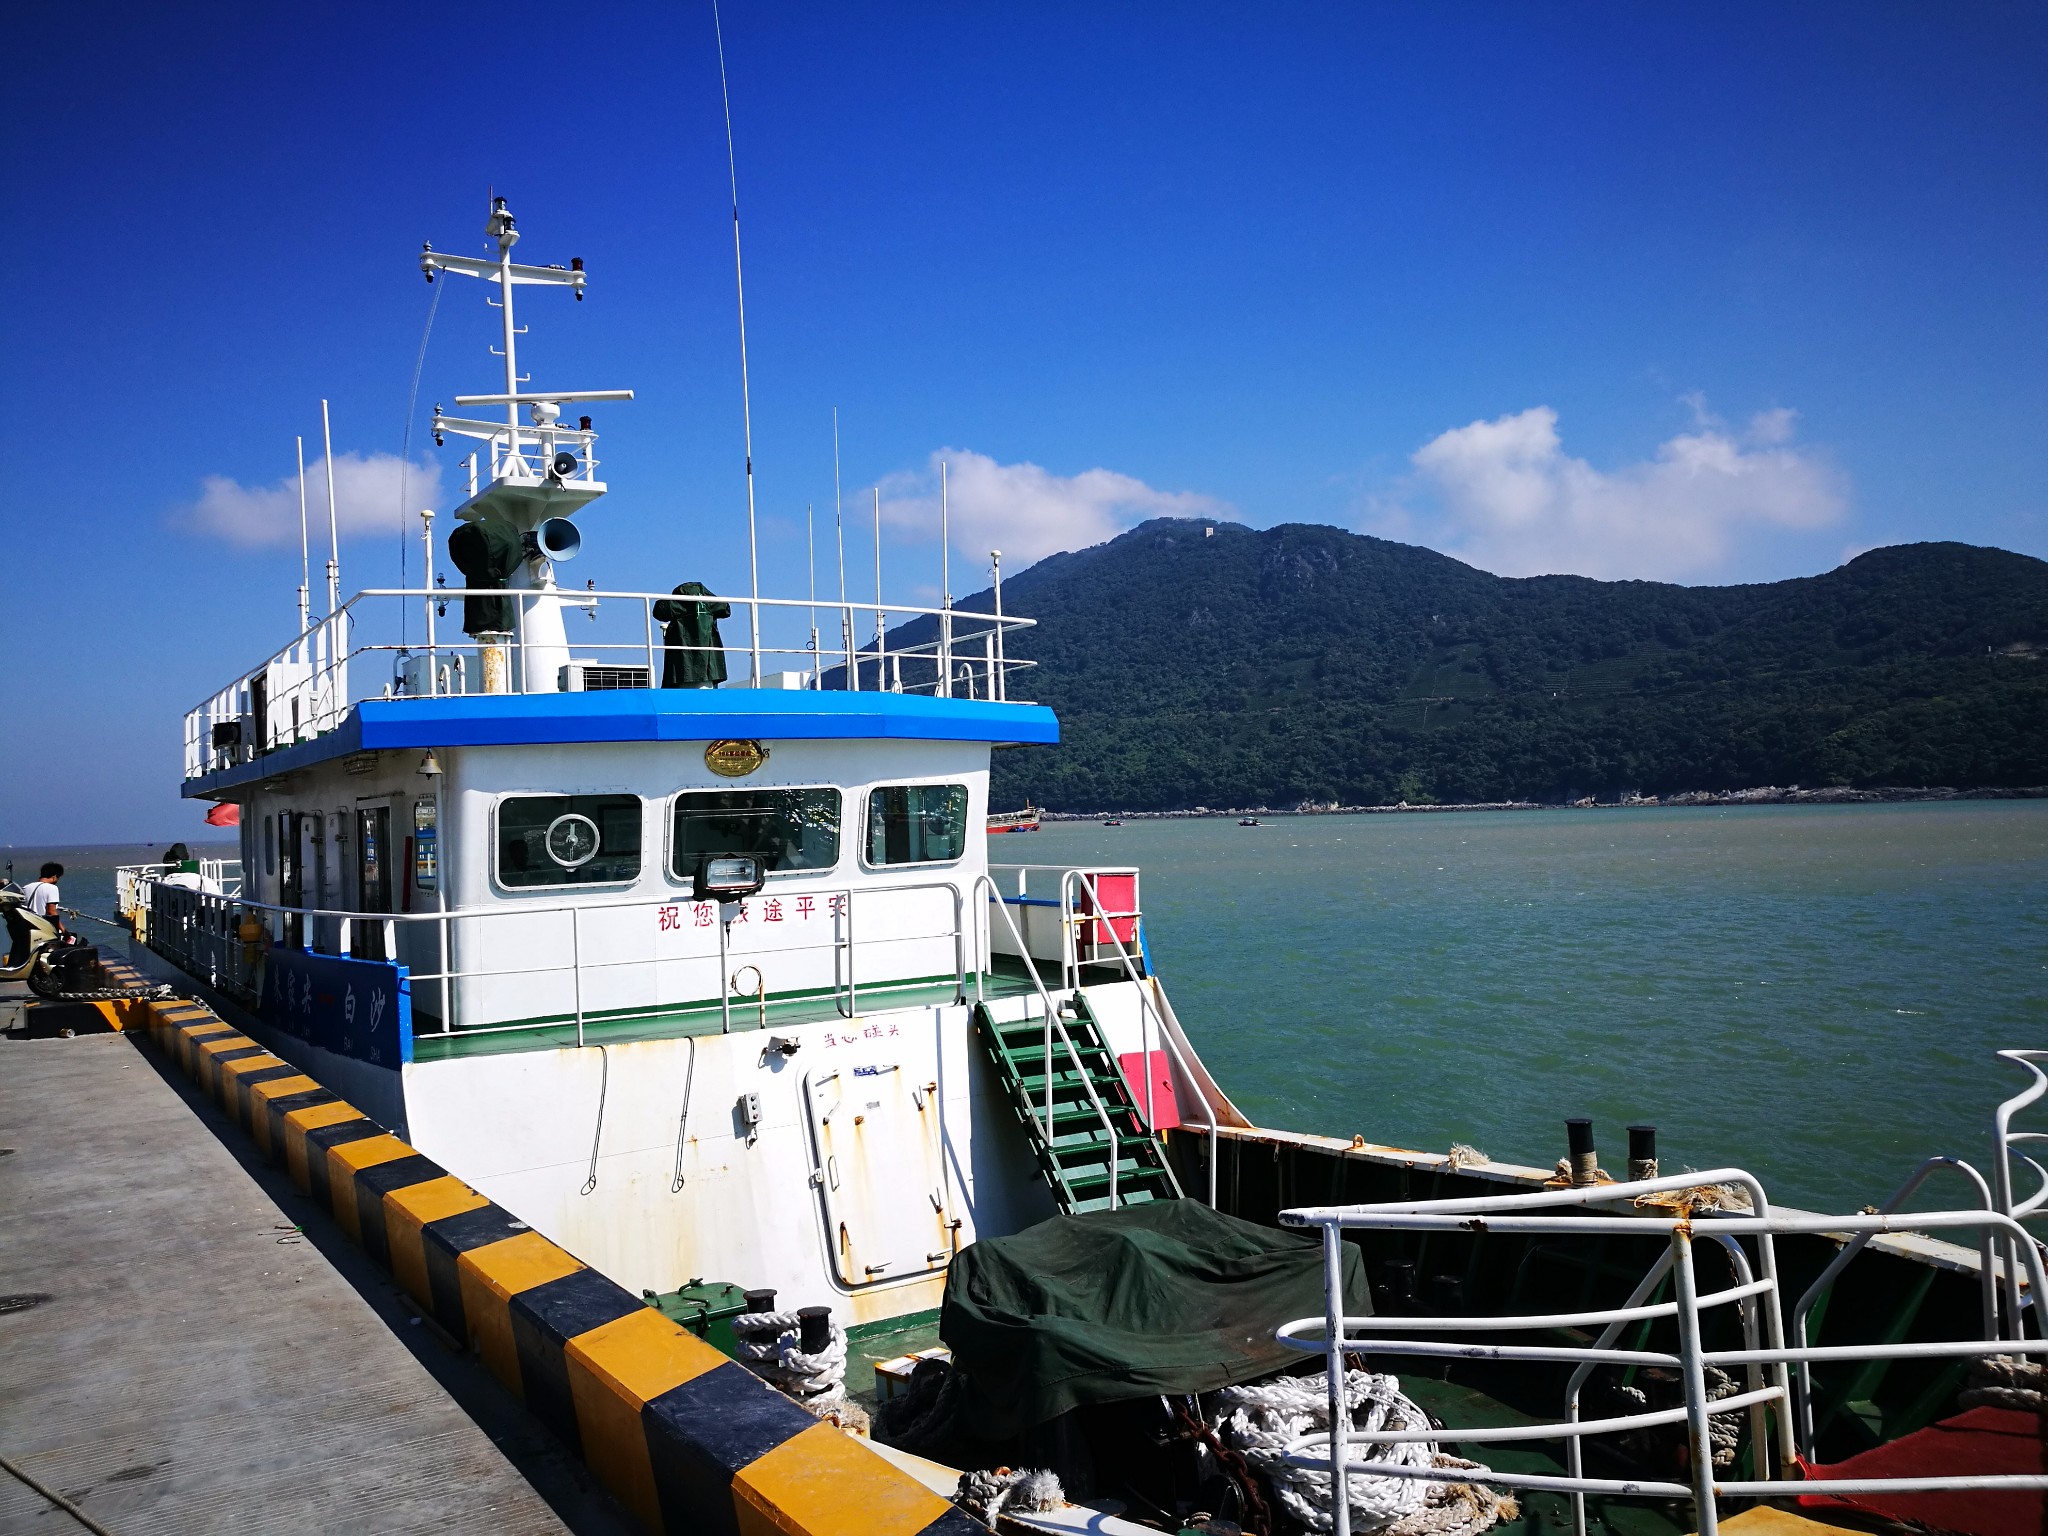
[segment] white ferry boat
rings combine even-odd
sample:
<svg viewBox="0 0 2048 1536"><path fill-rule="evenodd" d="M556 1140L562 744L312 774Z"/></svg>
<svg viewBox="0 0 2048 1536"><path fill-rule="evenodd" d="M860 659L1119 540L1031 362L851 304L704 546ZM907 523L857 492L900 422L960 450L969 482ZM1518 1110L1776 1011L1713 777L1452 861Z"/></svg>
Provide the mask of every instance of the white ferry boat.
<svg viewBox="0 0 2048 1536"><path fill-rule="evenodd" d="M503 312L503 388L434 409L433 436L474 442L443 554L424 512L425 581L342 598L330 563L328 610L185 717L184 796L240 808L239 882L128 872L125 899L141 943L269 1047L564 1249L634 1292L700 1294L707 1278L817 1306L900 1361L875 1435L950 1468L1051 1465L1102 1529L1386 1530L1410 1536L1575 1518L1580 1533L1642 1499L1628 1532L1712 1530L1720 1507L1810 1494L1823 1476L1867 1513L1984 1490L2039 1505L2048 1475L2003 1464L1957 1393L2040 1391L2042 1269L2016 1116L2048 1089L2041 1051L2009 1053L2034 1083L1999 1110L1993 1169L1957 1211L1896 1214L1933 1159L1877 1214L1787 1213L1740 1169L1662 1175L1643 1127L1619 1183L1606 1177L1582 1122L1557 1170L1253 1126L1212 1078L1149 962L1138 869L991 863L988 774L995 747L1058 742L1053 712L1024 698L1030 619L992 610L826 604L706 591L686 569L635 586L561 584L587 512L607 492L588 406L631 396L528 388L516 369L514 299L526 287L582 294L585 267L514 263L515 221L499 200L487 260L422 251L426 279L477 281ZM1939 1473L1912 1446L1946 1425ZM838 647L819 644L818 607L837 617Z"/></svg>

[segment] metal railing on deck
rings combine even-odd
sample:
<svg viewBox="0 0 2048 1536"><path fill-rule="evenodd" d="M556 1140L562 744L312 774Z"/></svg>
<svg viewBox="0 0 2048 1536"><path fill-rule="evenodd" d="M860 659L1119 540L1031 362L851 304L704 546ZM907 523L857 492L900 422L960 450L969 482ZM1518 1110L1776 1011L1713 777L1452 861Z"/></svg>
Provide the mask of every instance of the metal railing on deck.
<svg viewBox="0 0 2048 1536"><path fill-rule="evenodd" d="M115 910L124 919L130 919L142 900L139 894L143 882L178 873L182 866L170 862L119 866L115 870L116 895ZM223 895L239 896L242 889L242 868L240 859L201 859L196 861L198 878L203 882L211 882Z"/></svg>
<svg viewBox="0 0 2048 1536"><path fill-rule="evenodd" d="M2034 1298L2048 1297L2040 1247L2013 1216L1989 1209L1834 1216L1772 1213L1759 1180L1733 1168L1639 1181L1466 1199L1293 1209L1280 1213L1283 1225L1320 1228L1324 1256L1325 1314L1284 1324L1275 1336L1288 1347L1324 1355L1330 1388L1331 1431L1302 1437L1290 1446L1289 1462L1330 1472L1336 1536L1350 1536L1348 1475L1468 1482L1570 1495L1578 1536L1586 1536L1586 1495L1692 1499L1700 1536L1716 1536L1720 1498L2048 1488L2048 1474L1806 1479L1784 1475L1815 1455L1810 1420L1798 1406L1788 1367L1819 1363L2048 1354L2048 1339L2027 1337L2016 1305L2007 1338L1818 1346L1785 1343L1774 1239L1786 1234L1850 1234L1858 1240L1800 1302L1799 1319L1862 1242L1878 1234L1976 1229L2011 1247L2026 1266ZM1581 1236L1662 1235L1668 1247L1620 1308L1540 1315L1473 1317L1351 1317L1343 1315L1342 1249L1345 1230L1512 1233ZM1574 1365L1561 1421L1509 1427L1350 1431L1344 1396L1345 1357L1359 1354ZM1422 1442L1484 1444L1564 1440L1568 1475L1500 1473L1486 1467L1411 1467L1351 1458L1350 1447ZM1585 1476L1581 1457L1584 1439L1683 1423L1693 1482ZM1680 1372L1683 1406L1592 1420L1579 1418L1579 1391L1595 1367L1663 1366ZM1711 1420L1736 1411L1751 1415L1752 1478L1725 1478L1716 1472ZM1394 1336L1404 1329L1442 1335L1597 1328L1602 1330L1591 1347ZM1733 1284L1702 1295L1694 1267L1695 1238L1717 1244L1730 1257ZM1707 1348L1702 1341L1702 1314L1729 1304L1741 1309L1742 1348ZM1676 1351L1615 1347L1624 1326L1660 1321L1675 1324ZM1746 1390L1709 1397L1706 1371L1737 1367L1746 1374ZM1702 1203L1717 1186L1749 1193L1747 1213ZM1552 1214L1555 1207L1621 1205L1613 1214ZM1673 1301L1650 1301L1668 1275L1676 1281ZM1757 1273L1750 1269L1743 1238L1757 1243ZM2026 1209L2048 1198L2047 1176Z"/></svg>
<svg viewBox="0 0 2048 1536"><path fill-rule="evenodd" d="M1029 896L1029 876L1033 871L1059 875L1060 958L1063 990L1078 989L1084 965L1113 964L1133 986L1140 1003L1144 1116L1148 1135L1156 1122L1154 1078L1150 1068L1154 1034L1180 1072L1205 1118L1210 1140L1208 1164L1208 1204L1216 1207L1220 1153L1220 1122L1187 1055L1158 1009L1153 980L1141 972L1137 959L1115 930L1117 922L1130 922L1135 942L1143 920L1138 891L1139 868L1108 866L1086 869L1060 865L992 864L987 881L992 902L996 905L1041 996L1047 995L1026 937L1007 910L1009 906L1056 905L1048 899ZM1110 909L1105 902L1098 883L1105 876L1131 878L1133 896L1128 911ZM1004 895L995 884L996 878L1015 875L1015 895ZM1088 943L1090 953L1083 958L1081 929L1093 923L1097 936ZM1113 951L1109 961L1100 959L1101 937L1106 936ZM1045 1044L1050 1082L1051 1037Z"/></svg>
<svg viewBox="0 0 2048 1536"><path fill-rule="evenodd" d="M440 1001L432 1027L416 1028L416 1036L501 1034L551 1030L573 1022L578 1045L585 1043L585 979L607 973L705 963L715 957L707 952L592 960L583 957L586 923L641 913L680 912L700 906L682 894L604 902L514 904L418 913L375 913L283 905L144 882L151 891L149 943L216 987L243 998L255 998L263 955L272 949L396 961L406 950L401 932L426 932L434 968L410 970L414 999L432 987ZM641 1006L600 1011L603 1023L619 1023L718 1006L722 1032L732 1030L734 1005L773 1003L762 978L757 991L737 987L734 960L742 971L775 960L828 951L834 955L832 1000L840 1017L856 1016L863 994L887 993L891 988L930 984L919 978L861 979L863 954L871 959L890 946L951 942L955 1001L965 1000L969 943L978 939L961 888L953 881L929 881L881 887L805 888L802 894L824 904L835 935L820 941L732 951L729 914L719 912L706 924L717 929L719 995L658 999ZM569 975L571 1010L560 1018L463 1024L457 982ZM527 923L536 918L558 918L568 960L498 967L457 968L451 958L460 943L480 946L480 929L488 923ZM944 928L906 932L890 929L861 942L856 918L863 903L933 891L949 895L952 919ZM243 922L252 917L261 927L256 938L243 937ZM776 898L772 892L747 899L760 910ZM285 942L293 930L305 937L303 946Z"/></svg>
<svg viewBox="0 0 2048 1536"><path fill-rule="evenodd" d="M760 643L759 654L782 665L763 672L784 686L924 694L1010 702L1013 676L1036 664L1007 654L1008 633L1033 626L1033 619L957 609L720 596L698 599L667 592L439 587L364 590L185 714L184 775L196 777L332 731L361 700L491 693L544 693L658 685L669 654L725 655L745 648L667 646L654 610L658 603L722 602L765 634L767 625L797 633ZM507 601L514 615L514 629L495 641L465 635L441 610L470 597ZM597 627L563 639L527 635L526 607L541 595L559 601L567 626L583 613ZM923 618L934 621L933 639L891 646L888 631ZM838 613L839 645L826 645L817 615ZM856 637L857 623L873 620L876 636L864 645ZM419 604L417 638L399 621ZM365 663L388 658L389 673Z"/></svg>
<svg viewBox="0 0 2048 1536"><path fill-rule="evenodd" d="M2017 1220L2039 1212L2048 1200L2048 1173L2043 1172L2041 1164L2014 1151L2015 1143L2048 1141L2048 1132L2012 1130L2013 1118L2022 1110L2038 1102L2048 1091L2048 1075L2040 1064L2048 1060L2048 1050L2000 1050L1999 1059L2014 1063L2030 1074L2033 1080L2029 1087L2000 1104L1994 1115L1993 1207L2008 1218ZM2004 1266L2004 1311L2007 1318L2018 1318L2020 1305L2017 1283L2017 1254L2014 1241L2009 1234L1999 1234L1994 1241ZM2031 1198L2016 1203L2013 1186L2014 1159L2024 1162L2042 1178L2041 1186ZM2048 1298L2036 1291L2037 1305L2048 1306Z"/></svg>

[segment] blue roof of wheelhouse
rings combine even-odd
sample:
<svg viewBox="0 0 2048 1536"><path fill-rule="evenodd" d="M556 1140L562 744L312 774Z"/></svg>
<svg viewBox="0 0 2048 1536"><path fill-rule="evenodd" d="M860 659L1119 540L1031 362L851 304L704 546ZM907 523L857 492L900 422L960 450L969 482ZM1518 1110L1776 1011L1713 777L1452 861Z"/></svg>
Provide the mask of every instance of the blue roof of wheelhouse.
<svg viewBox="0 0 2048 1536"><path fill-rule="evenodd" d="M1060 739L1057 717L1045 706L895 693L728 688L724 689L633 689L551 694L464 695L360 702L333 732L185 782L186 797L205 796L356 751L498 745L754 739L787 741L873 739L984 742L994 744L1054 744Z"/></svg>

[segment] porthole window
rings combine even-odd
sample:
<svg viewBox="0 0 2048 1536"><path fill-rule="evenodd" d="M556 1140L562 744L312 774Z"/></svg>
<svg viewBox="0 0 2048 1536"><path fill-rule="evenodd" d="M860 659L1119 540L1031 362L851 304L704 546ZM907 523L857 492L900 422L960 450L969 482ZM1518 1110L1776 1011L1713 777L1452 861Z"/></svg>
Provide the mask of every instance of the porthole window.
<svg viewBox="0 0 2048 1536"><path fill-rule="evenodd" d="M721 855L749 855L760 859L767 873L831 870L838 863L842 797L836 788L761 788L682 793L675 801L672 846L672 872L680 879L691 879L703 859Z"/></svg>
<svg viewBox="0 0 2048 1536"><path fill-rule="evenodd" d="M968 788L959 784L879 786L869 794L867 862L874 866L953 861L961 857L966 849Z"/></svg>
<svg viewBox="0 0 2048 1536"><path fill-rule="evenodd" d="M496 873L499 885L514 888L626 883L637 877L641 863L641 801L633 795L572 795L564 796L514 796L500 802L497 810Z"/></svg>

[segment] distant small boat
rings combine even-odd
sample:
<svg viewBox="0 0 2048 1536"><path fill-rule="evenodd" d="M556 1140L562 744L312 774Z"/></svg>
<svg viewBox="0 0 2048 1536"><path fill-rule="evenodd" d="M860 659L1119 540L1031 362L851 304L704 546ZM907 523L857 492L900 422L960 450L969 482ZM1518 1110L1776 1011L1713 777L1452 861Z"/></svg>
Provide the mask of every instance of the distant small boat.
<svg viewBox="0 0 2048 1536"><path fill-rule="evenodd" d="M992 814L987 819L987 830L990 835L1015 832L1034 832L1040 829L1040 812L1028 804L1021 812L1002 814Z"/></svg>
<svg viewBox="0 0 2048 1536"><path fill-rule="evenodd" d="M1101 824L1105 827L1121 827L1124 823L1119 819L1108 819Z"/></svg>
<svg viewBox="0 0 2048 1536"><path fill-rule="evenodd" d="M1262 826L1265 824L1256 817L1245 817L1240 819L1238 825L1242 827L1257 827Z"/></svg>

